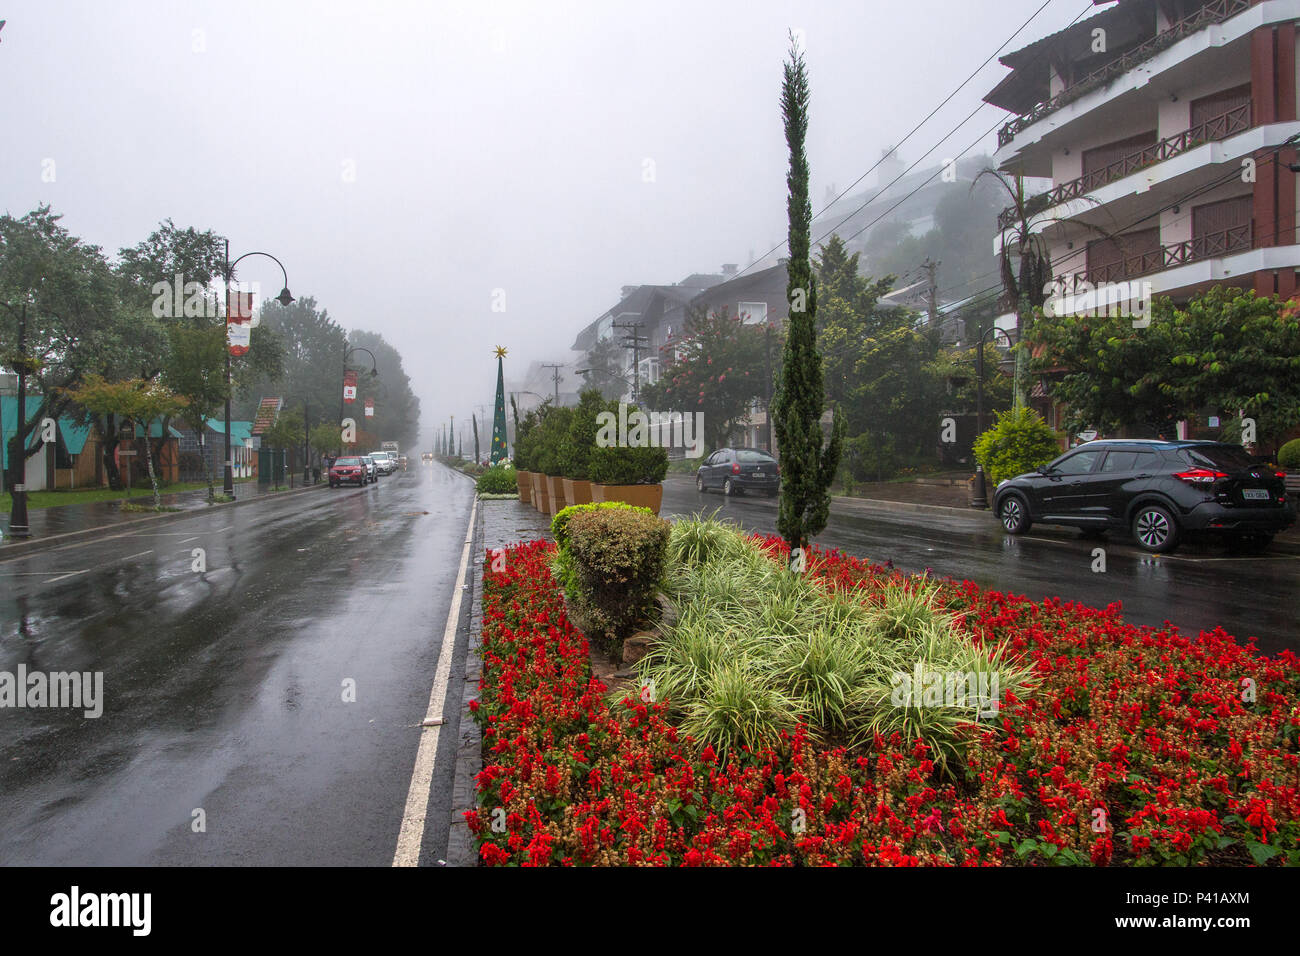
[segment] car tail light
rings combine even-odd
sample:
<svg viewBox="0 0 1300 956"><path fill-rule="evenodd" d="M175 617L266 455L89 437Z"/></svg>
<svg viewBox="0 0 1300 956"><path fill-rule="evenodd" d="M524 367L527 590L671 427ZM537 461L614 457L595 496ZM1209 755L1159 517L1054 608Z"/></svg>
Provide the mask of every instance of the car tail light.
<svg viewBox="0 0 1300 956"><path fill-rule="evenodd" d="M731 473L737 475L741 474L741 469L738 462L733 462L731 468Z"/></svg>
<svg viewBox="0 0 1300 956"><path fill-rule="evenodd" d="M1185 472L1175 473L1174 477L1191 484L1209 484L1219 479L1230 477L1227 473L1201 468L1196 468Z"/></svg>
<svg viewBox="0 0 1300 956"><path fill-rule="evenodd" d="M1280 470L1275 472L1275 477L1285 480L1287 476L1287 472Z"/></svg>

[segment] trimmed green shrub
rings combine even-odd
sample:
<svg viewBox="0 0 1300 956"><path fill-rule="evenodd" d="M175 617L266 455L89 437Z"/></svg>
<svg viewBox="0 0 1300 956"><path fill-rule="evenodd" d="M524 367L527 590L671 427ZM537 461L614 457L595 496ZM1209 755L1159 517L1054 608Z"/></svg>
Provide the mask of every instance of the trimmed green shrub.
<svg viewBox="0 0 1300 956"><path fill-rule="evenodd" d="M481 494L504 494L517 493L516 469L512 466L499 464L488 469L478 476L476 486L477 492Z"/></svg>
<svg viewBox="0 0 1300 956"><path fill-rule="evenodd" d="M1287 442L1280 448L1277 459L1280 466L1289 472L1300 471L1300 437Z"/></svg>
<svg viewBox="0 0 1300 956"><path fill-rule="evenodd" d="M567 528L569 521L574 515L588 511L606 509L623 509L653 515L650 509L633 506L623 502L611 501L609 502L589 503L570 506L560 510L552 519L551 528L552 535L559 549L563 550L568 547L568 541Z"/></svg>
<svg viewBox="0 0 1300 956"><path fill-rule="evenodd" d="M662 482L668 468L667 450L661 447L612 447L596 447L592 450L590 464L590 480L597 483L615 485L652 484Z"/></svg>
<svg viewBox="0 0 1300 956"><path fill-rule="evenodd" d="M544 406L538 428L535 434L535 470L549 476L563 476L562 465L562 445L566 437L574 415L573 408Z"/></svg>
<svg viewBox="0 0 1300 956"><path fill-rule="evenodd" d="M578 509L569 517L564 532L571 569L562 566L561 571L572 575L577 594L572 610L575 621L591 639L604 641L614 647L653 615L655 594L662 578L670 531L669 523L640 508L615 508Z"/></svg>
<svg viewBox="0 0 1300 956"><path fill-rule="evenodd" d="M607 404L599 389L592 388L581 392L578 406L572 409L567 431L561 436L558 457L558 463L562 476L574 480L589 480L591 457L596 446L597 416L607 409Z"/></svg>
<svg viewBox="0 0 1300 956"><path fill-rule="evenodd" d="M974 443L974 453L977 461L982 464L989 480L995 486L1002 481L1031 471L1057 457L1061 452L1057 434L1044 421L1036 411L1026 407L1019 411L1009 410L997 413L997 424L979 436Z"/></svg>
<svg viewBox="0 0 1300 956"><path fill-rule="evenodd" d="M517 423L513 463L517 469L530 472L537 471L536 460L537 435L544 409L548 407L547 403L539 407L531 410Z"/></svg>

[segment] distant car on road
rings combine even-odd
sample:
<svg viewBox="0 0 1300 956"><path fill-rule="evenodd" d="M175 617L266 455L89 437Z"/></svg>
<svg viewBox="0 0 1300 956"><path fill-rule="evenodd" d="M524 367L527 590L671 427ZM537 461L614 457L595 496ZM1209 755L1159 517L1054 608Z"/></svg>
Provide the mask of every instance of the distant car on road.
<svg viewBox="0 0 1300 956"><path fill-rule="evenodd" d="M408 464L408 459L406 455L401 455L398 459L400 469L404 472L407 470Z"/></svg>
<svg viewBox="0 0 1300 956"><path fill-rule="evenodd" d="M1035 471L1001 482L993 494L992 510L1008 534L1023 534L1035 522L1078 527L1095 533L1128 529L1139 547L1150 552L1172 552L1187 532L1210 532L1256 550L1265 548L1275 534L1293 525L1297 512L1285 493L1284 473L1252 457L1239 445L1212 441L1115 439L1089 442L1075 448Z"/></svg>
<svg viewBox="0 0 1300 956"><path fill-rule="evenodd" d="M432 464L434 455L430 452L426 452L421 455L422 464Z"/></svg>
<svg viewBox="0 0 1300 956"><path fill-rule="evenodd" d="M712 488L719 488L725 495L730 496L749 491L762 492L773 498L779 491L779 466L775 458L760 449L741 447L718 449L697 468L697 489L702 493Z"/></svg>
<svg viewBox="0 0 1300 956"><path fill-rule="evenodd" d="M346 484L354 483L363 487L369 479L366 466L361 457L338 457L330 467L328 473L328 481L331 488Z"/></svg>

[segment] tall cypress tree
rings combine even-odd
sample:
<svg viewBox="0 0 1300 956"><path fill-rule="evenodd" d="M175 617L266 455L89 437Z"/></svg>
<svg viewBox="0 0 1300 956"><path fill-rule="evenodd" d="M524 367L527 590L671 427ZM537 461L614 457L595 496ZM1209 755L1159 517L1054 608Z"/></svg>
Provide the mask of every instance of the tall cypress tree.
<svg viewBox="0 0 1300 956"><path fill-rule="evenodd" d="M474 461L476 465L480 462L480 452L479 437L476 416L472 413L473 448L474 446Z"/></svg>
<svg viewBox="0 0 1300 956"><path fill-rule="evenodd" d="M789 153L788 192L788 286L789 316L781 376L772 407L781 473L781 493L777 529L792 550L806 548L809 538L826 528L830 503L829 488L838 466L844 426L837 408L829 441L824 438L820 422L825 402L822 360L816 343L816 288L810 257L811 209L809 199L809 169L805 150L810 92L803 54L791 33L790 60L784 64L781 107ZM801 571L802 565L792 555L791 568Z"/></svg>

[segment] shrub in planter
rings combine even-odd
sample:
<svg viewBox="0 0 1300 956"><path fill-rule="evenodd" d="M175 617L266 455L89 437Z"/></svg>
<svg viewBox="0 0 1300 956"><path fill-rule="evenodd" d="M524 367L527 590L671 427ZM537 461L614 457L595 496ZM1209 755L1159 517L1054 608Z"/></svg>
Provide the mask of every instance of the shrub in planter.
<svg viewBox="0 0 1300 956"><path fill-rule="evenodd" d="M537 434L544 411L549 405L544 404L538 408L530 410L518 424L516 429L514 463L515 467L518 471L531 472L537 470L536 461Z"/></svg>
<svg viewBox="0 0 1300 956"><path fill-rule="evenodd" d="M1277 458L1278 465L1289 472L1300 472L1300 438L1285 443L1279 450Z"/></svg>
<svg viewBox="0 0 1300 956"><path fill-rule="evenodd" d="M477 492L481 494L509 494L518 492L518 485L515 468L509 465L496 465L483 472L478 478L476 484Z"/></svg>
<svg viewBox="0 0 1300 956"><path fill-rule="evenodd" d="M657 484L662 482L668 468L667 450L660 447L594 447L591 453L589 475L592 482L607 485Z"/></svg>
<svg viewBox="0 0 1300 956"><path fill-rule="evenodd" d="M662 577L670 529L669 523L637 508L580 506L568 517L563 534L572 568L568 570L562 567L560 573L568 575L577 592L573 607L574 620L590 638L616 646L639 625L649 620L656 606L655 595Z"/></svg>
<svg viewBox="0 0 1300 956"><path fill-rule="evenodd" d="M979 436L974 443L974 456L983 466L989 480L995 486L1001 481L1033 470L1057 457L1061 452L1057 434L1043 420L1037 412L1028 407L1018 411L1010 410L998 413L996 425Z"/></svg>

